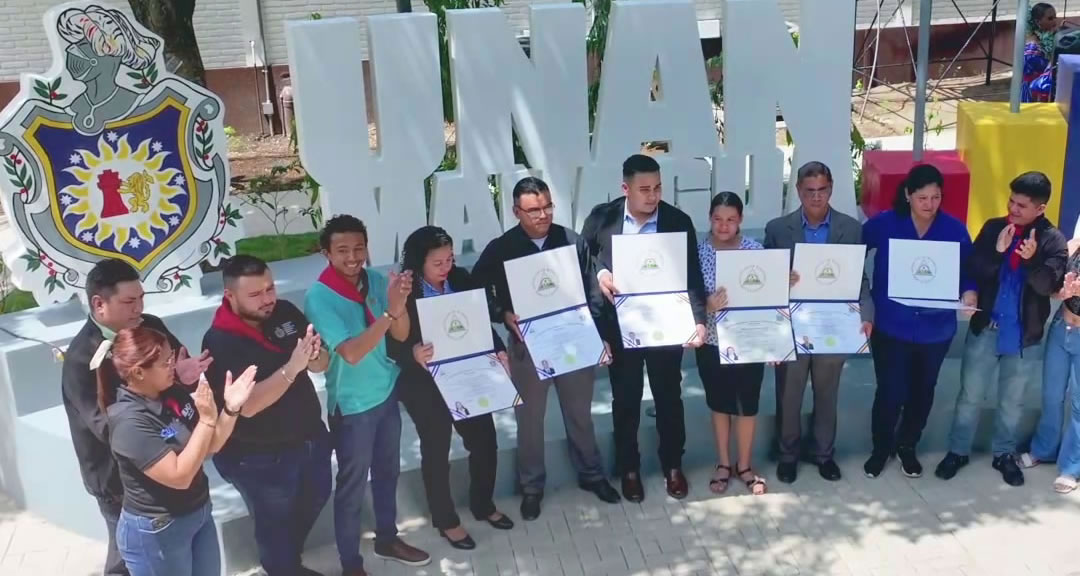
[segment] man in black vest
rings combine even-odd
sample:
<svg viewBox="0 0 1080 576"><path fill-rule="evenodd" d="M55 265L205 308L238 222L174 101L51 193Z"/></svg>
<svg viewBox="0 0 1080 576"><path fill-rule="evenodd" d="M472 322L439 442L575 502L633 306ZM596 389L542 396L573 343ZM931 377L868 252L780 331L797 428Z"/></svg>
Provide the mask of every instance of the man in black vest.
<svg viewBox="0 0 1080 576"><path fill-rule="evenodd" d="M613 503L620 501L619 493L605 479L601 455L597 447L591 412L595 369L591 367L541 380L533 360L523 341L510 295L504 265L504 261L577 244L577 234L553 222L554 205L547 184L538 178L528 177L517 183L513 190L514 212L520 223L488 244L473 267L473 277L487 288L493 321L505 324L510 335L508 352L513 380L523 401L515 410L518 426L518 479L523 495L521 511L524 520L534 520L539 516L545 478L544 449L544 424L549 386L555 386L563 416L572 463L578 475L579 486L606 502ZM552 374L554 369L544 366L546 374Z"/></svg>
<svg viewBox="0 0 1080 576"><path fill-rule="evenodd" d="M660 461L668 494L677 499L685 498L689 487L681 468L685 439L684 415L681 397L681 347L624 349L613 301L616 292L612 273L612 236L618 234L640 234L682 232L686 233L688 294L696 323L697 336L689 346L698 347L704 342L706 316L704 283L697 251L697 236L689 215L662 200L660 165L651 157L636 153L623 163L623 197L595 207L585 221L578 245L586 270L586 286L591 310L602 338L610 345L614 355L609 370L613 400L613 418L616 447L616 468L621 475L623 496L634 503L643 500L644 492L640 477L640 457L637 439L644 382L643 369L648 368L650 385L655 404Z"/></svg>
<svg viewBox="0 0 1080 576"><path fill-rule="evenodd" d="M128 571L117 550L115 539L116 525L120 514L123 491L116 463L108 444L107 415L99 409L96 374L90 367L91 360L104 340L112 340L118 331L142 325L161 332L169 338L171 347L179 351L175 369L179 381L186 385L197 385L199 376L213 361L205 351L200 357L192 358L165 326L159 318L143 313L143 290L138 272L127 263L115 258L98 262L86 277L86 291L90 314L85 324L71 342L65 354L62 372L62 399L68 418L73 443L86 489L96 499L107 526L109 540L105 570L106 576L127 575ZM121 385L118 380L110 383L114 391Z"/></svg>

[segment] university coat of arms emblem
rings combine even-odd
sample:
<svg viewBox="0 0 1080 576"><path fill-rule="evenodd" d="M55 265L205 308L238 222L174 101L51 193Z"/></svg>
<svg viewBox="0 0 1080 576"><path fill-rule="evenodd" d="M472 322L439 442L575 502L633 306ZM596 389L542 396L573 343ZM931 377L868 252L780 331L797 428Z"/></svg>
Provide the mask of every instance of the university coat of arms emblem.
<svg viewBox="0 0 1080 576"><path fill-rule="evenodd" d="M214 93L165 71L162 40L119 11L92 1L60 5L45 13L45 26L54 58L52 68L45 76L23 75L19 95L0 114L0 189L4 208L19 241L3 254L16 286L33 292L38 302L63 301L83 292L87 272L101 259L118 258L138 269L147 292L199 292L200 262L228 257L239 234L240 213L227 202L229 178L221 100Z"/></svg>

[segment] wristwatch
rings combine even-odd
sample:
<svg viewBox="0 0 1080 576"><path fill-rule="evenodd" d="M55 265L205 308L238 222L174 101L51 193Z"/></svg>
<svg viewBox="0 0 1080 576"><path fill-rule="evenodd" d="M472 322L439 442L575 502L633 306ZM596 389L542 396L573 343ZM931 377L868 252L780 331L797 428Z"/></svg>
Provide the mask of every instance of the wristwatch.
<svg viewBox="0 0 1080 576"><path fill-rule="evenodd" d="M242 410L242 406L239 410L235 411L230 410L227 404L226 404L223 409L224 413L229 416L234 417L238 416Z"/></svg>

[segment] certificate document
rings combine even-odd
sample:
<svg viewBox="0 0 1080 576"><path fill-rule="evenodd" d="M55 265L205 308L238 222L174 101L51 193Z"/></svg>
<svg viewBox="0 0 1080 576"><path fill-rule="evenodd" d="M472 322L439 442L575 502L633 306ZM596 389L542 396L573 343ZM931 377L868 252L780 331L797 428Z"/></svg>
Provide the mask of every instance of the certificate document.
<svg viewBox="0 0 1080 576"><path fill-rule="evenodd" d="M431 364L429 370L454 420L461 420L517 406L522 402L504 367L493 352Z"/></svg>
<svg viewBox="0 0 1080 576"><path fill-rule="evenodd" d="M795 245L792 270L798 273L800 281L790 289L790 300L834 301L851 302L859 300L862 283L866 249L864 245L799 243Z"/></svg>
<svg viewBox="0 0 1080 576"><path fill-rule="evenodd" d="M787 306L789 293L790 251L786 249L776 250L722 250L716 252L716 288L726 288L729 309Z"/></svg>
<svg viewBox="0 0 1080 576"><path fill-rule="evenodd" d="M720 359L722 364L742 364L768 362L783 362L795 360L796 355L790 315L787 306L779 308L766 308L737 310L729 309L718 312L715 316L715 321Z"/></svg>
<svg viewBox="0 0 1080 576"><path fill-rule="evenodd" d="M617 317L624 346L628 348L641 348L684 345L696 337L696 324L687 292L687 243L686 232L613 236L613 278L618 291L615 301Z"/></svg>
<svg viewBox="0 0 1080 576"><path fill-rule="evenodd" d="M856 302L793 302L790 307L793 332L798 354L863 354L869 351L868 341L863 332L860 305Z"/></svg>
<svg viewBox="0 0 1080 576"><path fill-rule="evenodd" d="M481 289L472 290L425 298L416 299L418 321L423 341L433 345L433 354L432 363L492 351L494 347L490 319L485 290Z"/></svg>
<svg viewBox="0 0 1080 576"><path fill-rule="evenodd" d="M960 265L959 242L889 239L888 295L890 299L907 306L946 309L971 309L959 302L959 287Z"/></svg>
<svg viewBox="0 0 1080 576"><path fill-rule="evenodd" d="M511 260L504 263L509 289L515 312L519 318L519 328L538 375L542 380L580 369L592 367L605 360L604 348L587 305L577 252L572 245Z"/></svg>
<svg viewBox="0 0 1080 576"><path fill-rule="evenodd" d="M681 346L687 344L697 336L696 324L687 294L683 292L638 295L616 295L615 302L617 316L624 348L642 348L666 346Z"/></svg>
<svg viewBox="0 0 1080 576"><path fill-rule="evenodd" d="M585 368L590 368L606 361L607 356L588 307L584 304L570 309L524 321L519 321L519 328L536 369L539 378L543 380Z"/></svg>
<svg viewBox="0 0 1080 576"><path fill-rule="evenodd" d="M433 359L427 366L455 421L511 407L520 402L515 387L495 354L485 289L477 289L416 300L417 314L423 341L433 344Z"/></svg>
<svg viewBox="0 0 1080 576"><path fill-rule="evenodd" d="M617 235L612 236L612 272L616 288L619 293L627 295L649 293L687 291L687 243L686 232L668 233Z"/></svg>

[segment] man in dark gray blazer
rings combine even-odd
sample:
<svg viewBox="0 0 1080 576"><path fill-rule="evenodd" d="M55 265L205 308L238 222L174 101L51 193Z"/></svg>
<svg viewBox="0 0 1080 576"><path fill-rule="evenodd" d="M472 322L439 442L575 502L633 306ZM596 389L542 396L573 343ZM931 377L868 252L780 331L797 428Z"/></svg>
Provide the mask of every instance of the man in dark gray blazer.
<svg viewBox="0 0 1080 576"><path fill-rule="evenodd" d="M779 462L777 476L780 481L790 483L795 482L802 441L801 430L801 409L807 378L811 377L814 395L813 428L813 447L808 455L817 464L822 477L832 482L842 477L833 455L837 423L837 404L840 377L846 355L799 355L795 362L782 364L776 367ZM852 217L832 209L830 203L833 181L830 169L822 162L809 162L798 170L796 187L802 205L798 210L770 221L766 227L764 247L794 250L796 243L839 244L862 244L861 225ZM864 271L860 299L863 331L868 339L872 330L873 308L867 276ZM798 282L798 272L792 271L792 285Z"/></svg>

